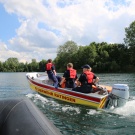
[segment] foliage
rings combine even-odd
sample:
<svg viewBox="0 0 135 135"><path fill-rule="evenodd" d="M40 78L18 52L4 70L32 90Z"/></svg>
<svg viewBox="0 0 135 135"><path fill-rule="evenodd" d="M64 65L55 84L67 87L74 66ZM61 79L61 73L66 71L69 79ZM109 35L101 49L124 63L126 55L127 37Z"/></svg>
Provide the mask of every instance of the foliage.
<svg viewBox="0 0 135 135"><path fill-rule="evenodd" d="M55 65L56 64L57 69L59 69L59 71L63 71L66 67L67 63L70 62L74 63L74 59L73 58L75 57L73 57L76 53L78 51L78 47L76 43L72 41L67 41L64 45L60 45L58 48L57 52L57 56L55 60L54 61ZM63 67L61 67L61 65L62 63Z"/></svg>
<svg viewBox="0 0 135 135"><path fill-rule="evenodd" d="M45 70L45 64L48 62L45 60L43 60L39 62L39 68L40 72L44 72Z"/></svg>
<svg viewBox="0 0 135 135"><path fill-rule="evenodd" d="M74 64L74 68L78 70L79 72L82 71L81 68L81 66L85 64L89 64L93 69L94 72L107 72L105 73L114 72L133 72L135 71L134 66L132 63L133 58L130 57L129 52L130 49L126 46L123 44L107 44L106 42L98 43L93 42L89 45L85 46L79 46L78 50L77 50L73 53L70 54L70 51L63 52L65 51L67 46L64 45L59 47L61 48L62 47L63 51L59 51L59 52L56 58L55 57L55 61L57 64L57 69L58 71L62 71L66 69L66 65L68 62L72 62ZM72 56L71 59L69 59L69 56ZM126 65L125 63L126 61ZM62 63L62 67L61 65Z"/></svg>
<svg viewBox="0 0 135 135"><path fill-rule="evenodd" d="M130 26L125 28L125 34L126 38L124 38L125 44L129 46L130 47L135 46L135 21L131 23Z"/></svg>
<svg viewBox="0 0 135 135"><path fill-rule="evenodd" d="M62 46L58 49L58 54L54 61L57 72L62 72L66 70L66 66L68 62L72 62L74 64L74 68L77 69L78 73L82 71L81 67L85 64L89 64L92 68L94 72L100 72L98 73L104 72L108 73L113 72L135 72L135 67L134 63L131 63L135 60L134 59L131 54L131 49L126 46L123 44L108 44L104 42L100 43L96 43L94 42L89 45L76 47L76 43L69 41L71 42L67 42ZM45 65L47 61L43 60L39 62L36 61L36 59L32 59L31 63L19 63L17 58L9 58L4 63L0 62L0 72L44 72L45 70ZM73 52L71 48L75 48ZM65 49L67 51L64 53ZM70 43L74 43L75 44L70 44Z"/></svg>
<svg viewBox="0 0 135 135"><path fill-rule="evenodd" d="M53 63L55 63L55 65L57 72L62 72L67 69L66 68L67 63L71 62L74 64L74 68L77 69L78 73L82 71L81 67L85 64L89 64L94 72L99 72L99 73L103 72L107 73L114 72L135 72L135 25L135 21L131 23L129 27L125 28L126 36L126 38L124 38L125 44L119 44L115 43L113 44L109 44L105 42L99 43L93 42L88 45L82 46L77 45L74 41L68 41L58 47L57 53L57 57L54 59ZM45 68L46 60L43 60L39 62L35 61L37 60L33 58L31 63L19 63L18 59L16 58L9 58L4 62L0 62L0 72L44 72Z"/></svg>
<svg viewBox="0 0 135 135"><path fill-rule="evenodd" d="M129 48L129 52L131 64L132 62L135 67L135 21L133 21L130 25L130 26L125 28L125 35L126 37L124 39L125 43Z"/></svg>

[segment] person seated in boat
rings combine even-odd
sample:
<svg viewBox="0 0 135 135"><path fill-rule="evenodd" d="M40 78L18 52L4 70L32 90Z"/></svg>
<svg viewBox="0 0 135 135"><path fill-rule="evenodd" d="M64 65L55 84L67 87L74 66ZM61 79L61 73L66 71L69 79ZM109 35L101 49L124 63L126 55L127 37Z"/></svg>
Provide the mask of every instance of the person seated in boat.
<svg viewBox="0 0 135 135"><path fill-rule="evenodd" d="M68 63L67 65L67 69L64 73L61 81L60 84L61 86L64 82L65 83L65 87L68 88L75 88L76 84L75 86L75 83L77 79L77 73L75 69L73 69L73 64L72 63Z"/></svg>
<svg viewBox="0 0 135 135"><path fill-rule="evenodd" d="M55 88L58 88L59 81L61 81L61 77L57 76L56 73L55 67L53 63L52 64L52 59L48 59L45 69L46 73L47 71L48 77L49 79L53 81L54 84L53 84Z"/></svg>
<svg viewBox="0 0 135 135"><path fill-rule="evenodd" d="M92 72L90 71L92 70L90 66L87 64L82 67L83 71L83 72L80 76L77 83L77 87L72 89L74 91L85 93L91 93L92 91L92 85L97 83L99 80L99 78Z"/></svg>

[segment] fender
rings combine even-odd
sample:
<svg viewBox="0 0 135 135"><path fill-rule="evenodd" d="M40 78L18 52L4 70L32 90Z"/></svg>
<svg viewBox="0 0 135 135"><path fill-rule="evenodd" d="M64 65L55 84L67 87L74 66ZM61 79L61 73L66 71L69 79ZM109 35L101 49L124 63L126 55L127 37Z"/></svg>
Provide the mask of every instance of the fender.
<svg viewBox="0 0 135 135"><path fill-rule="evenodd" d="M49 120L34 104L30 99L26 98L21 98L23 99L8 99L0 100L0 135L62 135L60 132Z"/></svg>

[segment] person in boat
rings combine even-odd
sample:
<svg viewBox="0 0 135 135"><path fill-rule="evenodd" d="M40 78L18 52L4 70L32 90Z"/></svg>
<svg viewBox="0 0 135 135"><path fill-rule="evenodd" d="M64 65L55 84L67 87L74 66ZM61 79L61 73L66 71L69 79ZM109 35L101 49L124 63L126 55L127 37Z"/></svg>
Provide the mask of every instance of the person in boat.
<svg viewBox="0 0 135 135"><path fill-rule="evenodd" d="M87 64L82 67L83 71L83 72L80 76L77 82L77 87L72 89L74 91L85 93L91 93L92 91L92 85L97 83L99 80L99 78L92 72L91 71L91 67Z"/></svg>
<svg viewBox="0 0 135 135"><path fill-rule="evenodd" d="M77 73L75 69L73 69L73 64L72 63L68 63L67 65L67 69L64 73L61 81L60 84L61 86L64 82L65 83L65 87L68 88L75 88L76 84L75 86L75 83L77 79Z"/></svg>
<svg viewBox="0 0 135 135"><path fill-rule="evenodd" d="M48 59L45 69L46 73L47 71L48 77L49 79L53 81L55 89L56 88L58 88L59 81L61 81L61 78L58 76L56 76L56 72L54 64L52 63L52 59Z"/></svg>

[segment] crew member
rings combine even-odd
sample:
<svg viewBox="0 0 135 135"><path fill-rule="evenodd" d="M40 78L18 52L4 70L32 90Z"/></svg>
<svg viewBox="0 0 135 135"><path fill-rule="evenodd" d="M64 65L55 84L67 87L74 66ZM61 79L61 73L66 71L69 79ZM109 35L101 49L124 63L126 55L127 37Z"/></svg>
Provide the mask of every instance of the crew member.
<svg viewBox="0 0 135 135"><path fill-rule="evenodd" d="M82 67L83 71L83 72L80 76L77 83L77 87L72 89L74 91L76 91L84 93L88 93L92 92L92 85L97 83L99 80L99 78L92 72L91 71L91 67L87 64Z"/></svg>
<svg viewBox="0 0 135 135"><path fill-rule="evenodd" d="M65 81L65 87L68 88L75 88L76 84L75 86L75 82L77 79L77 73L75 69L73 69L73 64L72 63L68 63L67 66L67 70L64 72L63 77L60 83L61 86Z"/></svg>
<svg viewBox="0 0 135 135"><path fill-rule="evenodd" d="M56 88L58 88L58 80L56 76L56 72L54 64L53 64L51 59L48 59L46 66L45 71L47 71L48 77L50 79L53 81L55 89Z"/></svg>

